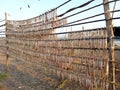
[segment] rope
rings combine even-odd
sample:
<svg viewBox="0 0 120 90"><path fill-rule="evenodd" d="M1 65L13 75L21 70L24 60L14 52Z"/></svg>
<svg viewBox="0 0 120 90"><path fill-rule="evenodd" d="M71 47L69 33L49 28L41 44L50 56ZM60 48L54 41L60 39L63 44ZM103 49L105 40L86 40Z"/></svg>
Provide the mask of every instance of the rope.
<svg viewBox="0 0 120 90"><path fill-rule="evenodd" d="M76 9L86 6L95 0L91 0L79 6L75 7L72 8L68 10L62 14L57 17L61 17L67 13L68 13Z"/></svg>

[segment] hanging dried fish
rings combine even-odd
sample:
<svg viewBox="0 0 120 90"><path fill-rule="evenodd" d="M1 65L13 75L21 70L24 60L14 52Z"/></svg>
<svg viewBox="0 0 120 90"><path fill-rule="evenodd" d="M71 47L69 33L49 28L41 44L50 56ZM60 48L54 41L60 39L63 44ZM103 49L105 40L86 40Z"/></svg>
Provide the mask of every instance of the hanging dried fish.
<svg viewBox="0 0 120 90"><path fill-rule="evenodd" d="M30 8L30 5L28 3L28 8Z"/></svg>
<svg viewBox="0 0 120 90"><path fill-rule="evenodd" d="M20 7L20 10L22 10L22 7Z"/></svg>

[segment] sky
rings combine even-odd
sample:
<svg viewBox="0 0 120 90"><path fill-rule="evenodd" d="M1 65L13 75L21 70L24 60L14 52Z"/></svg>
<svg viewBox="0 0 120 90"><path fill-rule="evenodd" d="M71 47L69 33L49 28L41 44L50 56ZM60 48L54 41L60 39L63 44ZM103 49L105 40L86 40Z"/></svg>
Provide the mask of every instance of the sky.
<svg viewBox="0 0 120 90"><path fill-rule="evenodd" d="M12 19L24 19L33 17L43 13L46 11L54 8L66 1L68 0L0 0L0 18L4 18L4 14L6 11L9 15L9 17L7 18ZM72 7L74 7L84 3L90 0L71 0L67 5L63 6L64 7L60 10L61 12L66 10ZM99 3L103 1L102 0L96 0L95 3ZM27 6L29 5L30 7Z"/></svg>
<svg viewBox="0 0 120 90"><path fill-rule="evenodd" d="M65 2L69 0L0 0L0 19L4 19L5 15L4 14L6 11L8 15L8 19L17 20L21 20L28 19L33 17L38 16L51 9L52 9ZM70 2L57 10L58 11L58 15L65 12L66 11L71 8L74 7L78 6L90 0L71 0ZM75 16L74 18L70 18L69 21L76 20L79 18L83 18L87 17L91 15L97 14L101 12L103 12L103 7L99 7L92 11L90 11L86 13L84 13L80 15ZM82 9L78 9L73 12L69 13L71 14L79 11L83 9L84 10L84 9L92 6L96 4L99 4L103 2L103 0L95 0L94 2L90 3L91 4L87 6L82 8ZM120 9L119 7L120 3L119 1L116 5L116 9ZM118 21L114 21L114 25L119 26ZM120 13L116 13L118 14L115 14L115 16L120 16ZM103 16L99 17L97 17L98 19L103 18L105 17ZM113 6L113 5L111 5L110 7L112 10ZM104 25L100 24L101 26L99 27L104 27ZM70 14L66 14L66 16L68 15Z"/></svg>
<svg viewBox="0 0 120 90"><path fill-rule="evenodd" d="M0 18L3 18L4 16L4 12L7 12L9 15L9 17L7 18L12 19L24 19L29 18L40 15L41 14L48 10L52 9L65 2L66 1L68 0L0 0ZM84 0L81 0L81 2L78 1L80 0L72 0L68 6L66 6L64 10L66 10L66 9L71 7L71 4L75 6L81 4L83 1ZM85 0L84 1L88 1L89 0ZM29 5L30 7L27 6Z"/></svg>

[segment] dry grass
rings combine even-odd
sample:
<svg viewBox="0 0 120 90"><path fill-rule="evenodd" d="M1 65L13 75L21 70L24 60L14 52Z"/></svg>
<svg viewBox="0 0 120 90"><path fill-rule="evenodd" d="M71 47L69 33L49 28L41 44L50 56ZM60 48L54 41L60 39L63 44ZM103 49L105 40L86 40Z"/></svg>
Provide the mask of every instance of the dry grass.
<svg viewBox="0 0 120 90"><path fill-rule="evenodd" d="M116 84L117 90L119 90L120 88L120 52L120 46L116 46L115 48L119 49L119 50L117 50L115 51L115 55L116 67Z"/></svg>
<svg viewBox="0 0 120 90"><path fill-rule="evenodd" d="M4 85L2 84L4 83L0 83L0 90L8 90L6 86Z"/></svg>

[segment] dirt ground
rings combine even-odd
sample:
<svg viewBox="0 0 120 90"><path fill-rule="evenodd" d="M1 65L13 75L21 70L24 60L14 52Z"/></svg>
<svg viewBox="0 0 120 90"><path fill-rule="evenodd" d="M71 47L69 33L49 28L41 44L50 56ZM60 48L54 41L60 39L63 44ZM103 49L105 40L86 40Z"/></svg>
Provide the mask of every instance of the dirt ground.
<svg viewBox="0 0 120 90"><path fill-rule="evenodd" d="M80 87L78 83L76 83L73 81L69 81L65 79L57 78L56 76L52 75L52 76L48 74L44 73L36 68L32 67L33 70L32 71L30 67L27 67L22 61L18 60L13 60L12 58L10 59L12 63L10 63L9 68L9 77L2 81L0 81L0 90L78 90L83 89L81 90L86 90L86 88L84 87ZM5 55L0 54L0 71L5 73L6 71L6 70L5 63L6 65L5 59L6 59Z"/></svg>
<svg viewBox="0 0 120 90"><path fill-rule="evenodd" d="M12 63L10 63L9 68L9 72L8 72L10 76L4 80L2 81L0 81L0 90L88 90L88 88L87 87L79 86L79 84L74 82L75 81L69 81L64 79L58 78L55 76L54 75L52 76L48 74L42 72L42 71L32 67L32 70L31 68L26 66L23 62L19 60L15 60L11 58L10 59ZM115 60L117 61L116 66L116 78L117 84L116 86L118 90L119 90L120 86L119 83L120 85L120 64L119 66L120 62L120 51L119 49L120 47L116 47L118 48L115 51ZM6 72L6 68L5 65L6 63L5 59L6 61L6 56L2 54L0 54L0 73Z"/></svg>

